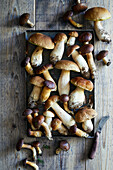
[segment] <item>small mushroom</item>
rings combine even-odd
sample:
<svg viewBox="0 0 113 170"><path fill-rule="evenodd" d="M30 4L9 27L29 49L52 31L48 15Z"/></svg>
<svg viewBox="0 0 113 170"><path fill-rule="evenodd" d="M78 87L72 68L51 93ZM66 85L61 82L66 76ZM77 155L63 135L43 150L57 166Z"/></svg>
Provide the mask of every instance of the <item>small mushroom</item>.
<svg viewBox="0 0 113 170"><path fill-rule="evenodd" d="M47 123L50 130L51 132L52 128L51 126L52 118L56 116L55 115L52 111L48 111L48 110L44 112L43 113L44 117L45 115L45 123Z"/></svg>
<svg viewBox="0 0 113 170"><path fill-rule="evenodd" d="M30 145L29 144L25 144L24 141L24 139L22 138L20 139L19 140L16 145L16 150L19 151L23 148L32 150L33 154L33 159L36 161L37 160L36 149Z"/></svg>
<svg viewBox="0 0 113 170"><path fill-rule="evenodd" d="M96 75L96 67L93 56L92 52L94 47L93 46L92 44L87 44L83 45L82 47L80 47L79 51L81 55L86 55L87 56L87 60L89 68L90 68L91 74L92 79L94 79Z"/></svg>
<svg viewBox="0 0 113 170"><path fill-rule="evenodd" d="M90 40L91 42L92 38L92 34L89 32L83 32L83 33L79 35L78 40L83 43L86 44L88 44Z"/></svg>
<svg viewBox="0 0 113 170"><path fill-rule="evenodd" d="M31 110L33 111L32 115L33 113L33 117L39 116L38 115L39 110L40 109L36 108Z"/></svg>
<svg viewBox="0 0 113 170"><path fill-rule="evenodd" d="M83 131L76 127L78 126L74 125L70 127L70 133L74 135L76 135L80 137L83 137L88 138L89 134L87 134L87 133Z"/></svg>
<svg viewBox="0 0 113 170"><path fill-rule="evenodd" d="M27 158L23 160L23 164L24 166L28 165L32 167L36 170L39 170L38 164L37 166L36 163L32 162L27 160Z"/></svg>
<svg viewBox="0 0 113 170"><path fill-rule="evenodd" d="M68 47L67 51L67 55L69 58L71 54L73 59L80 69L80 71L83 77L85 78L89 78L90 76L89 68L87 63L83 56L80 54L78 54L80 53L76 50L80 48L78 45L75 45Z"/></svg>
<svg viewBox="0 0 113 170"><path fill-rule="evenodd" d="M42 154L42 150L40 148L40 142L38 141L34 141L32 144L33 147L35 147L38 153L38 155L41 155Z"/></svg>
<svg viewBox="0 0 113 170"><path fill-rule="evenodd" d="M62 125L62 121L60 119L56 118L52 121L51 126L53 131L59 130L58 131L59 133L63 135L68 135L68 130Z"/></svg>
<svg viewBox="0 0 113 170"><path fill-rule="evenodd" d="M72 116L71 116L60 107L57 103L59 100L59 96L55 95L51 96L46 102L45 105L45 109L48 110L50 108L52 108L60 119L61 119L62 123L68 128L76 123L75 122L75 121Z"/></svg>
<svg viewBox="0 0 113 170"><path fill-rule="evenodd" d="M68 34L70 36L67 42L67 45L70 46L74 45L75 43L76 38L78 37L78 33L75 31L71 32Z"/></svg>
<svg viewBox="0 0 113 170"><path fill-rule="evenodd" d="M107 31L106 32L101 24L101 21L109 19L111 16L110 12L105 8L101 7L93 7L95 8L91 8L86 11L85 16L84 14L85 19L89 20L94 21L94 28L97 36L99 40L104 41L102 42L107 42L107 43L111 42L111 40L110 36Z"/></svg>
<svg viewBox="0 0 113 170"><path fill-rule="evenodd" d="M44 116L42 115L40 115L36 117L33 119L33 124L35 128L39 128L41 125L43 127L47 138L50 140L53 140L51 132L49 129L48 124L44 122Z"/></svg>
<svg viewBox="0 0 113 170"><path fill-rule="evenodd" d="M29 127L28 131L28 135L31 136L38 137L40 137L44 134L39 130L37 130L33 131L35 130L32 131Z"/></svg>
<svg viewBox="0 0 113 170"><path fill-rule="evenodd" d="M75 5L72 7L73 11L77 14L83 12L88 8L86 3L81 3L80 0L77 0L76 5Z"/></svg>
<svg viewBox="0 0 113 170"><path fill-rule="evenodd" d="M51 81L47 80L44 82L44 87L41 93L40 98L40 102L42 102L42 103L46 101L50 96L52 89L55 89L55 83Z"/></svg>
<svg viewBox="0 0 113 170"><path fill-rule="evenodd" d="M100 61L98 60L103 60L104 64L108 66L112 63L111 62L110 59L107 58L108 52L107 50L103 50L102 52L101 50L97 56L97 60Z"/></svg>
<svg viewBox="0 0 113 170"><path fill-rule="evenodd" d="M29 74L32 76L33 74L34 76L34 72L32 67L30 63L30 57L26 57L22 62L22 67L25 67L25 69L28 73Z"/></svg>
<svg viewBox="0 0 113 170"><path fill-rule="evenodd" d="M19 24L22 26L26 24L27 24L31 27L34 27L35 23L34 25L30 20L29 21L30 15L29 13L25 13L21 15L19 19Z"/></svg>
<svg viewBox="0 0 113 170"><path fill-rule="evenodd" d="M60 147L56 149L56 153L57 155L63 150L64 151L68 151L70 149L70 145L66 140L62 140L60 143Z"/></svg>
<svg viewBox="0 0 113 170"><path fill-rule="evenodd" d="M38 46L37 48L36 46L36 48L32 54L31 57L31 62L32 66L37 67L40 65L41 65L42 61L42 56L43 48Z"/></svg>
<svg viewBox="0 0 113 170"><path fill-rule="evenodd" d="M57 33L54 38L54 42L56 45L52 52L50 54L50 62L53 64L57 63L56 62L61 60L63 56L64 50L64 46L67 41L67 37L66 34L62 33Z"/></svg>
<svg viewBox="0 0 113 170"><path fill-rule="evenodd" d="M53 69L53 65L51 64L47 64L41 67L36 70L36 74L43 74L43 75L45 79L46 80L53 81L51 82L55 83L55 89L52 89L52 91L56 91L57 90L57 86L55 82L51 76L49 72L49 70Z"/></svg>
<svg viewBox="0 0 113 170"><path fill-rule="evenodd" d="M68 11L64 14L63 19L64 21L68 20L74 27L81 28L83 27L83 25L76 22L72 19L73 13L73 11L69 10L71 11Z"/></svg>
<svg viewBox="0 0 113 170"><path fill-rule="evenodd" d="M77 86L75 90L73 92L72 91L70 95L69 106L70 108L75 110L76 109L80 108L84 103L85 101L85 97L84 90L91 91L93 90L93 83L89 80L87 80L81 77L76 77L72 79L71 78L71 83L76 86Z"/></svg>

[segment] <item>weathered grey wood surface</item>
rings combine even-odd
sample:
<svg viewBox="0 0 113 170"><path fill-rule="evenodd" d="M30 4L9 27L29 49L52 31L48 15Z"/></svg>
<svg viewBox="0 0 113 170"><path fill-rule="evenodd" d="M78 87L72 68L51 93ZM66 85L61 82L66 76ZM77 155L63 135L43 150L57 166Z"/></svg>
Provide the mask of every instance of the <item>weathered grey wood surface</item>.
<svg viewBox="0 0 113 170"><path fill-rule="evenodd" d="M31 158L31 152L25 150L17 153L15 149L16 142L20 137L24 137L26 142L30 142L35 140L26 136L26 123L22 116L22 112L25 108L26 102L26 91L25 74L24 70L20 66L21 60L24 58L25 44L23 33L27 28L18 26L18 16L24 12L29 12L31 15L31 20L37 23L35 29L42 29L46 30L53 29L59 30L66 29L74 29L71 25L67 23L62 23L60 19L61 15L68 9L70 9L74 1L68 0L64 0L64 6L60 0L57 1L53 0L45 1L47 0L31 0L27 1L15 0L5 0L0 2L0 15L1 13L0 22L0 81L0 140L0 170L5 170L24 169L21 162L23 158L27 157ZM113 107L113 78L112 74L113 70L113 63L108 67L104 66L101 62L96 62L97 68L96 89L96 108L98 115L96 122L98 123L99 119L104 115L110 115L110 120L106 124L104 128L100 137L99 149L96 156L94 160L88 160L87 155L92 142L92 139L88 140L77 138L69 138L68 140L71 146L71 148L68 153L62 152L58 157L54 153L55 149L58 145L58 138L50 142L46 139L40 140L42 146L45 144L50 146L50 149L43 149L43 156L38 157L44 161L44 165L41 163L39 163L39 168L45 170L54 169L61 170L91 170L95 169L100 170L113 170L113 135L112 131L113 129L112 125L113 119L112 113ZM113 4L112 0L97 0L99 1L88 0L87 2L89 7L98 6L102 6L108 8L113 16ZM109 56L112 61L112 55L113 51L112 44L107 45L104 43L97 41L95 45L95 54L104 49L109 49ZM76 21L78 21L84 24L85 28L92 28L93 23L84 20L83 15L79 15L79 17L75 16ZM112 30L113 26L112 19L108 19L110 20L104 22L104 26L111 34L113 40L113 32ZM14 129L14 123L17 126ZM27 169L31 169L29 166Z"/></svg>

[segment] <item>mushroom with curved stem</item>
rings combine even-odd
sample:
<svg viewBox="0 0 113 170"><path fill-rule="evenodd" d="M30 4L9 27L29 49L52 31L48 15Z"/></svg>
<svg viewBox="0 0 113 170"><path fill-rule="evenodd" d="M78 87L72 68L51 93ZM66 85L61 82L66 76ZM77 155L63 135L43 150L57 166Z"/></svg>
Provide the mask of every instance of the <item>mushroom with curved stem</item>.
<svg viewBox="0 0 113 170"><path fill-rule="evenodd" d="M83 33L79 35L78 40L83 43L85 44L89 44L89 40L90 42L92 39L92 34L89 32L83 32Z"/></svg>
<svg viewBox="0 0 113 170"><path fill-rule="evenodd" d="M41 65L42 61L42 56L43 48L38 46L37 48L36 46L36 48L32 54L31 57L31 62L32 66L37 67L40 65Z"/></svg>
<svg viewBox="0 0 113 170"><path fill-rule="evenodd" d="M63 19L65 22L66 20L70 22L74 27L81 28L83 27L83 25L76 22L72 19L73 13L73 11L69 10L71 11L68 11L64 14Z"/></svg>
<svg viewBox="0 0 113 170"><path fill-rule="evenodd" d="M101 50L97 56L97 60L100 61L98 60L103 60L104 64L108 66L112 63L111 62L110 59L107 58L108 52L107 50L103 50L102 52Z"/></svg>
<svg viewBox="0 0 113 170"><path fill-rule="evenodd" d="M93 83L89 80L87 80L81 77L76 77L72 79L71 78L71 83L76 86L77 86L75 90L73 92L72 91L70 95L69 106L70 108L75 110L76 109L80 108L84 103L85 101L85 97L84 90L91 91L93 90Z"/></svg>
<svg viewBox="0 0 113 170"><path fill-rule="evenodd" d="M61 60L63 56L65 43L67 42L67 38L66 34L62 33L57 33L54 38L54 43L56 44L54 49L53 50L50 54L50 62L53 64L57 63L56 62Z"/></svg>
<svg viewBox="0 0 113 170"><path fill-rule="evenodd" d="M37 160L36 149L30 145L29 144L25 144L24 141L24 139L22 138L20 139L19 140L16 145L16 150L19 151L24 148L25 149L30 149L33 153L33 158L35 162Z"/></svg>
<svg viewBox="0 0 113 170"><path fill-rule="evenodd" d="M64 151L68 151L70 149L70 145L66 140L62 140L60 143L60 144L59 148L56 149L56 153L57 155L63 150Z"/></svg>
<svg viewBox="0 0 113 170"><path fill-rule="evenodd" d="M35 23L34 25L30 20L29 21L30 15L29 13L25 13L21 15L19 19L19 24L22 26L26 24L27 24L31 27L34 27Z"/></svg>
<svg viewBox="0 0 113 170"><path fill-rule="evenodd" d="M47 123L44 122L44 116L42 115L40 115L36 117L33 119L33 124L35 128L39 128L41 125L43 127L47 138L50 140L53 140L52 135Z"/></svg>
<svg viewBox="0 0 113 170"><path fill-rule="evenodd" d="M76 4L72 7L73 11L77 14L83 12L88 8L86 3L81 3L80 0L77 0Z"/></svg>
<svg viewBox="0 0 113 170"><path fill-rule="evenodd" d="M28 131L28 135L31 136L38 137L40 137L44 134L39 130L37 130L33 131L35 130L32 131L29 127Z"/></svg>
<svg viewBox="0 0 113 170"><path fill-rule="evenodd" d="M30 62L30 57L26 57L22 62L21 66L22 64L22 67L25 67L25 70L28 71L26 72L32 76L33 74L34 76L34 72Z"/></svg>
<svg viewBox="0 0 113 170"><path fill-rule="evenodd" d="M58 131L59 133L63 135L68 135L68 130L62 125L62 121L60 119L56 118L52 121L51 126L53 131L59 130Z"/></svg>
<svg viewBox="0 0 113 170"><path fill-rule="evenodd" d="M70 36L67 42L67 45L70 46L74 45L77 37L78 37L78 33L75 31L71 32L68 34Z"/></svg>
<svg viewBox="0 0 113 170"><path fill-rule="evenodd" d="M83 137L88 138L89 134L87 134L87 133L83 131L76 127L78 126L74 125L70 127L70 133L74 135L76 135L80 137Z"/></svg>
<svg viewBox="0 0 113 170"><path fill-rule="evenodd" d="M77 45L73 45L73 46L68 47L67 51L67 55L69 58L71 54L72 56L72 57L75 62L78 66L83 77L85 78L89 78L90 76L89 68L87 63L83 56L80 54L79 53L77 50L77 49L81 48Z"/></svg>
<svg viewBox="0 0 113 170"><path fill-rule="evenodd" d="M36 74L43 74L43 75L45 79L46 80L53 81L51 82L55 83L55 89L52 89L52 91L56 91L57 90L57 86L55 82L51 76L49 72L49 70L53 69L53 65L51 64L47 64L41 67L36 70Z"/></svg>
<svg viewBox="0 0 113 170"><path fill-rule="evenodd" d="M37 166L36 163L32 162L27 160L27 158L23 160L23 164L24 166L28 165L32 167L36 170L39 170L38 164Z"/></svg>
<svg viewBox="0 0 113 170"><path fill-rule="evenodd" d="M111 40L110 36L108 32L104 30L103 26L101 25L101 21L109 19L111 16L110 12L105 8L101 7L93 7L95 8L91 8L86 11L85 16L84 14L85 19L89 20L94 21L94 28L97 36L99 40L103 41L104 42L110 43L111 41Z"/></svg>
<svg viewBox="0 0 113 170"><path fill-rule="evenodd" d="M51 132L52 128L51 126L52 118L56 116L55 115L52 111L48 111L48 110L44 112L43 113L44 117L45 115L45 123L47 123L50 130Z"/></svg>
<svg viewBox="0 0 113 170"><path fill-rule="evenodd" d="M38 141L34 141L32 144L32 146L36 148L38 155L41 155L42 154L42 150L40 148L40 142Z"/></svg>
<svg viewBox="0 0 113 170"><path fill-rule="evenodd" d="M94 47L93 46L92 44L86 44L82 46L82 48L81 46L79 50L80 54L85 55L87 56L87 60L89 68L90 68L91 74L92 79L94 79L96 75L96 67L93 56L92 52Z"/></svg>
<svg viewBox="0 0 113 170"><path fill-rule="evenodd" d="M76 123L75 122L75 121L72 116L71 116L58 105L57 103L59 100L59 96L55 95L52 96L46 101L45 108L47 110L50 108L52 108L60 119L61 119L62 123L68 128Z"/></svg>

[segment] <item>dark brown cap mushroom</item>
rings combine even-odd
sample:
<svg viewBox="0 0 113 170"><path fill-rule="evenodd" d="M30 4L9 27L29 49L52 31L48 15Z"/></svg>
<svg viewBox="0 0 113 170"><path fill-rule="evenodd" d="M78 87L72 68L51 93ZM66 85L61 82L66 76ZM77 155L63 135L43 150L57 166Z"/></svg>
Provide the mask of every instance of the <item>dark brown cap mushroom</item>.
<svg viewBox="0 0 113 170"><path fill-rule="evenodd" d="M39 155L43 153L42 152L40 148L40 142L38 141L34 141L32 144L33 147L35 147Z"/></svg>
<svg viewBox="0 0 113 170"><path fill-rule="evenodd" d="M68 102L69 100L69 96L65 94L62 94L60 97L60 101L64 103L64 102Z"/></svg>
<svg viewBox="0 0 113 170"><path fill-rule="evenodd" d="M107 50L103 50L102 52L101 50L97 56L97 60L100 61L98 60L103 60L104 64L108 66L112 63L111 62L110 59L107 59L108 51Z"/></svg>
<svg viewBox="0 0 113 170"><path fill-rule="evenodd" d="M37 166L36 163L26 160L28 159L26 157L23 161L23 165L25 166L28 165L32 167L36 170L39 170L38 164Z"/></svg>
<svg viewBox="0 0 113 170"><path fill-rule="evenodd" d="M80 0L77 0L76 6L75 4L72 8L73 10L76 14L83 12L88 8L86 3L80 3Z"/></svg>
<svg viewBox="0 0 113 170"><path fill-rule="evenodd" d="M28 132L28 136L41 137L43 135L42 131L38 130L33 131L35 130L32 131L29 127Z"/></svg>
<svg viewBox="0 0 113 170"><path fill-rule="evenodd" d="M29 20L30 16L30 14L29 13L25 13L21 15L19 19L19 24L22 26L26 24L28 24L30 27L34 27L34 24Z"/></svg>
<svg viewBox="0 0 113 170"><path fill-rule="evenodd" d="M24 138L20 138L22 139L19 139L16 145L16 150L19 151L20 151L24 143Z"/></svg>
<svg viewBox="0 0 113 170"><path fill-rule="evenodd" d="M58 154L62 151L60 150L67 151L70 149L70 145L66 140L62 140L60 143L60 147L56 149L56 154Z"/></svg>
<svg viewBox="0 0 113 170"><path fill-rule="evenodd" d="M25 116L30 124L32 123L32 119L33 119L31 114L34 112L30 109L26 109L23 113L23 116Z"/></svg>
<svg viewBox="0 0 113 170"><path fill-rule="evenodd" d="M83 33L79 35L78 40L83 43L87 43L87 42L91 41L92 37L92 34L89 32L83 32Z"/></svg>
<svg viewBox="0 0 113 170"><path fill-rule="evenodd" d="M83 137L88 138L89 135L85 132L79 129L79 127L78 129L76 125L74 125L70 127L70 133L74 135L76 135L80 137Z"/></svg>
<svg viewBox="0 0 113 170"><path fill-rule="evenodd" d="M30 75L34 75L33 69L30 63L30 57L26 57L22 62L21 65L23 68L24 66L26 70Z"/></svg>
<svg viewBox="0 0 113 170"><path fill-rule="evenodd" d="M87 44L83 45L81 48L80 46L79 52L80 54L85 55L88 53L92 52L94 48L92 44Z"/></svg>

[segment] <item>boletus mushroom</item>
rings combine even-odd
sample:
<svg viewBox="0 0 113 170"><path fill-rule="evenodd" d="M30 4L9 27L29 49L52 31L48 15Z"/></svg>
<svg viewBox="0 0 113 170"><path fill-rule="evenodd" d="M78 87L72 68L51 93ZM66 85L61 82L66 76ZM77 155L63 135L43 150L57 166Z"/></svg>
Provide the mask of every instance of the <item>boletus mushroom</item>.
<svg viewBox="0 0 113 170"><path fill-rule="evenodd" d="M97 56L97 60L100 61L98 60L103 60L104 64L108 66L112 63L111 62L110 59L107 58L108 52L107 50L103 50L102 52L101 50Z"/></svg>
<svg viewBox="0 0 113 170"><path fill-rule="evenodd" d="M22 62L21 66L22 64L22 67L25 67L25 70L28 71L26 72L32 76L33 74L34 76L34 72L30 62L30 57L26 57Z"/></svg>
<svg viewBox="0 0 113 170"><path fill-rule="evenodd" d="M54 43L56 44L54 49L53 50L50 55L50 62L53 64L57 63L56 62L61 60L63 56L65 43L67 42L67 38L66 34L62 33L57 33L54 38Z"/></svg>
<svg viewBox="0 0 113 170"><path fill-rule="evenodd" d="M88 134L82 130L80 129L75 125L74 125L70 127L70 132L71 134L79 136L79 137L83 137L88 138L89 134Z"/></svg>
<svg viewBox="0 0 113 170"><path fill-rule="evenodd" d="M56 149L56 153L57 155L61 153L60 152L63 150L64 151L68 151L70 149L70 145L66 140L62 140L60 143L60 144L59 148Z"/></svg>
<svg viewBox="0 0 113 170"><path fill-rule="evenodd" d="M38 130L31 130L29 127L28 132L28 134L29 136L40 137L43 135L42 131ZM37 128L36 127L36 129L37 129Z"/></svg>
<svg viewBox="0 0 113 170"><path fill-rule="evenodd" d="M92 34L89 32L83 32L83 33L79 35L78 39L81 43L88 44L90 40L91 42L92 38Z"/></svg>
<svg viewBox="0 0 113 170"><path fill-rule="evenodd" d="M76 4L72 7L73 11L77 14L83 12L88 8L86 3L81 3L80 0L77 0Z"/></svg>
<svg viewBox="0 0 113 170"><path fill-rule="evenodd" d="M34 141L32 144L32 146L36 148L38 155L41 155L42 154L42 150L40 148L40 142L38 141Z"/></svg>
<svg viewBox="0 0 113 170"><path fill-rule="evenodd" d="M36 170L39 170L38 164L37 166L36 163L32 162L27 160L27 158L23 160L23 164L24 166L28 165L32 167Z"/></svg>
<svg viewBox="0 0 113 170"><path fill-rule="evenodd" d="M30 15L29 13L25 13L21 15L19 19L19 24L22 26L26 24L27 24L31 27L34 27L35 23L34 25L30 20L29 21Z"/></svg>
<svg viewBox="0 0 113 170"><path fill-rule="evenodd" d="M110 36L107 31L106 32L101 24L101 21L109 19L111 16L110 12L105 8L101 7L94 7L89 9L88 9L85 14L85 16L84 14L85 19L89 20L94 21L94 28L97 36L99 40L104 41L102 42L107 42L107 43L111 42L111 40Z"/></svg>
<svg viewBox="0 0 113 170"><path fill-rule="evenodd" d="M45 117L45 123L47 123L50 130L51 132L52 128L51 126L52 118L56 116L55 115L52 111L46 110L48 111L43 112L43 114Z"/></svg>
<svg viewBox="0 0 113 170"><path fill-rule="evenodd" d="M76 86L77 86L75 90L73 92L72 91L70 95L69 106L70 108L75 110L76 109L80 108L85 102L85 97L84 90L91 91L93 90L93 83L89 80L87 80L81 77L76 77L72 79L71 78L71 83Z"/></svg>
<svg viewBox="0 0 113 170"><path fill-rule="evenodd" d="M70 36L67 42L67 45L70 46L74 45L77 37L78 37L78 32L74 31L70 32L68 35Z"/></svg>

